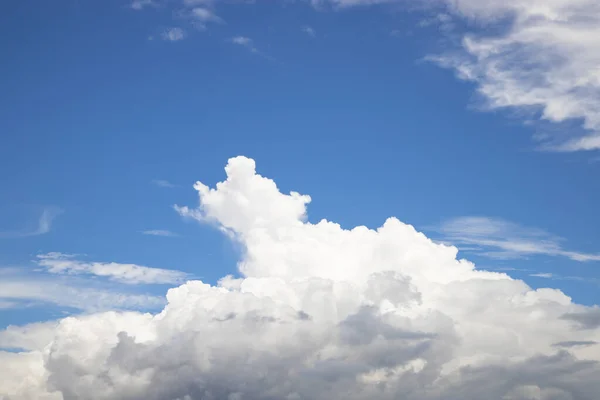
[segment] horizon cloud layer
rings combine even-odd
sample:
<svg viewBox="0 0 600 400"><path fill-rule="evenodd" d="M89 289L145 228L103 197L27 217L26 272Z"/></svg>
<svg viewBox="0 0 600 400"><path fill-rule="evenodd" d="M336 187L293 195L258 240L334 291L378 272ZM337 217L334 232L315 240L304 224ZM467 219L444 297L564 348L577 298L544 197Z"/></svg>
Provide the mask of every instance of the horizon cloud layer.
<svg viewBox="0 0 600 400"><path fill-rule="evenodd" d="M240 277L225 276L215 286L196 280L168 290L166 307L157 315L132 312L106 312L66 318L60 321L10 328L0 333L0 347L21 347L22 353L0 352L0 398L4 400L38 399L65 400L128 399L173 400L212 399L242 400L275 399L313 399L500 400L595 400L600 389L600 322L598 308L575 304L560 290L545 288L535 290L506 274L479 270L470 261L457 259L457 248L437 243L394 217L375 230L361 226L347 230L330 221L308 222L306 209L312 198L295 192L281 194L275 182L256 173L255 160L235 156L226 165L227 179L211 188L198 181L195 185L200 201L198 208L175 207L181 215L217 226L244 249L239 265Z"/></svg>

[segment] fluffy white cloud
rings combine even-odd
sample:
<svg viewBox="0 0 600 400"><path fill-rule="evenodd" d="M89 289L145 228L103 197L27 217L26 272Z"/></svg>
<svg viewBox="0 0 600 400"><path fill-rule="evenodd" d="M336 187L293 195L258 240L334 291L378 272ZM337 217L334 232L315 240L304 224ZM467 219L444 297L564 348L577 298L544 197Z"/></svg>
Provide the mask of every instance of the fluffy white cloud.
<svg viewBox="0 0 600 400"><path fill-rule="evenodd" d="M94 275L129 284L174 284L181 283L186 279L186 274L180 271L148 267L131 264L92 262L83 262L75 259L74 256L55 252L47 254L38 255L38 265L45 267L48 272L55 274L88 275Z"/></svg>
<svg viewBox="0 0 600 400"><path fill-rule="evenodd" d="M600 332L597 309L574 304L564 293L553 289L534 289L504 274L476 270L471 262L456 259L457 248L434 243L411 226L392 218L374 231L361 226L348 231L331 222L308 223L305 209L311 197L294 192L287 195L280 192L273 181L256 174L254 161L240 156L230 160L226 168L227 180L212 188L198 182L195 186L200 198L199 208L177 207L181 214L217 226L245 247L239 266L241 277L224 276L216 286L194 280L167 292L167 306L158 315L114 312L67 318L54 324L12 329L0 336L0 341L29 349L21 354L0 353L0 393L7 399L232 399L388 399L425 400L594 400L599 390Z"/></svg>

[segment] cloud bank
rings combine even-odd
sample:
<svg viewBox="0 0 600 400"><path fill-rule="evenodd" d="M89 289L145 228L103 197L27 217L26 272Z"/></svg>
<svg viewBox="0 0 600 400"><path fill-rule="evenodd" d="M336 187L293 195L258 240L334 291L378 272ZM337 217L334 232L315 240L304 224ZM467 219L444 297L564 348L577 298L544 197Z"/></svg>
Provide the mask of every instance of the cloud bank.
<svg viewBox="0 0 600 400"><path fill-rule="evenodd" d="M294 192L282 194L273 181L256 174L254 160L239 157L231 159L226 167L227 179L211 188L199 182L195 185L200 201L199 207L177 207L182 215L216 226L245 248L239 264L240 277L225 276L215 285L193 280L168 291L166 307L158 314L107 312L63 319L54 323L11 328L0 335L0 347L17 346L27 350L19 353L0 352L0 397L7 399L144 399L157 400L228 399L295 399L518 400L595 400L600 389L600 358L598 309L575 304L561 291L547 288L535 290L505 274L476 270L472 262L456 259L458 249L435 243L412 227L392 217L375 231L362 226L347 230L330 221L308 222L306 213L311 197Z"/></svg>

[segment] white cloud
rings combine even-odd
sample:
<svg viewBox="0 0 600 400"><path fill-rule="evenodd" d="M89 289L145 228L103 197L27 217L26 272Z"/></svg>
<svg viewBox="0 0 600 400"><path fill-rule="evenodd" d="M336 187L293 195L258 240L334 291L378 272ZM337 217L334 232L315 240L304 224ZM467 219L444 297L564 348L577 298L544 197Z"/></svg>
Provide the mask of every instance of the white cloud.
<svg viewBox="0 0 600 400"><path fill-rule="evenodd" d="M460 77L478 83L478 91L486 100L490 108L512 108L541 111L539 118L553 122L583 121L583 130L564 127L560 133L547 135L542 147L551 150L570 151L600 149L600 4L595 0L491 0L487 1L465 0L458 2L446 0L454 14L476 22L477 26L506 25L504 29L486 30L473 30L464 35L461 53L443 56L440 60L443 64L456 69Z"/></svg>
<svg viewBox="0 0 600 400"><path fill-rule="evenodd" d="M554 276L554 274L550 273L534 273L536 274L531 274L528 276L535 277L544 278L548 279L552 279Z"/></svg>
<svg viewBox="0 0 600 400"><path fill-rule="evenodd" d="M282 194L273 181L256 174L254 161L240 156L230 160L226 168L227 180L212 188L198 182L199 208L179 207L181 214L219 226L244 247L239 278L227 276L214 286L195 280L167 292L168 304L160 314L106 313L63 319L54 326L11 328L10 333L0 334L0 340L29 348L22 354L0 353L0 394L10 398L62 399L251 399L361 399L393 400L401 393L404 400L471 400L482 399L523 400L595 400L600 389L600 345L599 310L579 305L557 289L533 289L505 274L476 270L471 262L456 259L458 249L433 242L410 226L392 218L375 231L362 226L348 230L324 220L314 224L306 221L306 206L312 198L295 192ZM588 343L559 347L555 344Z"/></svg>
<svg viewBox="0 0 600 400"><path fill-rule="evenodd" d="M87 311L92 311L122 309L156 309L164 304L164 300L159 297L142 294L128 293L86 285L80 282L75 283L34 277L4 277L0 282L0 301L5 302L8 308L21 308L41 303L54 304L58 306Z"/></svg>
<svg viewBox="0 0 600 400"><path fill-rule="evenodd" d="M54 219L58 216L64 211L59 208L55 207L45 207L42 211L35 229L30 230L8 231L0 232L0 238L18 238L36 236L45 234L50 232Z"/></svg>
<svg viewBox="0 0 600 400"><path fill-rule="evenodd" d="M33 350L42 348L53 339L55 329L58 325L58 322L54 321L47 322L33 323L22 327L16 326L9 326L4 330L0 332L0 349L18 349Z"/></svg>
<svg viewBox="0 0 600 400"><path fill-rule="evenodd" d="M166 180L163 180L159 179L157 180L153 180L152 183L153 184L159 187L166 188L174 188L178 186Z"/></svg>
<svg viewBox="0 0 600 400"><path fill-rule="evenodd" d="M260 54L261 54L258 49L254 46L253 41L252 39L244 36L236 36L231 39L231 42L234 44L245 47L253 53Z"/></svg>
<svg viewBox="0 0 600 400"><path fill-rule="evenodd" d="M135 0L131 2L130 7L135 10L141 10L147 7L156 6L156 4L154 0Z"/></svg>
<svg viewBox="0 0 600 400"><path fill-rule="evenodd" d="M303 32L312 37L316 37L316 32L312 27L308 26L303 26L302 29Z"/></svg>
<svg viewBox="0 0 600 400"><path fill-rule="evenodd" d="M124 264L112 262L107 263L101 262L84 262L74 259L74 256L54 252L49 254L38 255L38 265L45 267L48 272L54 274L85 275L93 275L108 278L122 283L131 284L174 284L181 283L186 279L186 274L180 271L154 268L132 264Z"/></svg>
<svg viewBox="0 0 600 400"><path fill-rule="evenodd" d="M168 230L145 230L147 231L142 231L142 234L147 235L155 236L170 237L174 237L178 236L177 234Z"/></svg>
<svg viewBox="0 0 600 400"><path fill-rule="evenodd" d="M211 6L214 4L215 0L183 0L183 4L188 7L201 6Z"/></svg>
<svg viewBox="0 0 600 400"><path fill-rule="evenodd" d="M202 22L216 21L217 22L222 21L220 17L216 16L212 11L206 8L202 7L196 7L191 10L191 12L192 16L199 21Z"/></svg>
<svg viewBox="0 0 600 400"><path fill-rule="evenodd" d="M242 36L236 36L231 39L231 42L235 44L248 47L248 46L252 46L253 41L250 38Z"/></svg>
<svg viewBox="0 0 600 400"><path fill-rule="evenodd" d="M15 308L18 306L18 303L14 302L15 301L0 300L0 310L4 309L8 309Z"/></svg>
<svg viewBox="0 0 600 400"><path fill-rule="evenodd" d="M459 46L445 54L428 57L443 66L454 69L460 78L476 82L478 95L485 101L482 107L492 109L515 109L521 115L526 114L526 123L545 121L558 124L555 129L541 129L533 137L538 140L540 149L558 151L598 150L600 146L600 5L596 0L412 0L310 0L314 6L332 5L334 9L381 4L391 4L414 8L433 8L432 17L423 20L420 25L438 25L442 34L461 38ZM202 0L183 0L183 6L199 28L205 29L207 21L222 21L213 11L214 1ZM311 35L315 32L309 27L303 27L306 33ZM246 42L245 46L258 54L257 49ZM140 4L152 3L148 0L139 0Z"/></svg>
<svg viewBox="0 0 600 400"><path fill-rule="evenodd" d="M251 52L255 54L263 57L270 61L276 62L277 60L271 56L262 52L255 46L253 41L251 38L243 36L237 36L230 39L229 41L234 44L247 48Z"/></svg>
<svg viewBox="0 0 600 400"><path fill-rule="evenodd" d="M403 0L313 0L312 4L332 4L335 8L379 4L401 4L405 6L420 6L442 8L442 12L433 11L439 16L426 20L425 25L443 16L440 27L443 33L462 36L461 47L441 56L431 57L442 65L456 70L460 78L477 83L477 91L485 101L485 107L492 109L513 109L530 114L527 122L542 120L554 123L582 123L576 127L560 124L558 130L533 136L543 141L539 148L546 150L563 151L600 150L600 3L596 0L426 0L407 2ZM449 16L461 18L465 28L459 31Z"/></svg>
<svg viewBox="0 0 600 400"><path fill-rule="evenodd" d="M182 15L187 17L191 19L194 26L198 29L202 30L206 29L209 22L216 23L224 23L223 19L216 15L212 8L208 8L212 5L209 3L204 4L200 4L201 7L189 4L184 5L191 5L192 7L183 11Z"/></svg>
<svg viewBox="0 0 600 400"><path fill-rule="evenodd" d="M498 259L509 259L535 255L556 256L566 257L572 260L581 262L594 261L600 261L600 253L588 253L565 250L560 243L565 240L550 234L540 229L524 227L502 219L485 217L460 217L444 222L439 230L444 236L446 241L460 246L465 245L470 246L470 251Z"/></svg>
<svg viewBox="0 0 600 400"><path fill-rule="evenodd" d="M177 27L173 27L173 28L166 29L161 35L164 40L173 42L183 40L186 36L186 35L185 31L181 28ZM157 185L165 187L171 187L169 186L159 185L157 182ZM163 183L166 181L158 181Z"/></svg>

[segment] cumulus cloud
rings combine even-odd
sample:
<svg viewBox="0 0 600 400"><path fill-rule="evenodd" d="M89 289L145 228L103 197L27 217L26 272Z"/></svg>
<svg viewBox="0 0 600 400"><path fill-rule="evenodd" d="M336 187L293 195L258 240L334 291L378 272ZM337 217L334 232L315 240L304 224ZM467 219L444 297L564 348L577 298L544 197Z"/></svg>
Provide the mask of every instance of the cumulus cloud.
<svg viewBox="0 0 600 400"><path fill-rule="evenodd" d="M54 252L37 256L38 260L37 263L51 273L56 274L85 275L93 275L108 278L120 282L130 284L174 284L181 283L185 280L186 274L180 271L149 267L132 264L124 264L112 262L107 263L103 262L85 262L77 260L71 255Z"/></svg>
<svg viewBox="0 0 600 400"><path fill-rule="evenodd" d="M463 249L498 259L510 259L536 255L555 256L565 257L578 262L600 261L600 253L589 253L565 250L560 243L565 240L540 229L525 227L512 222L497 218L471 216L454 218L443 223L439 229L447 241L460 246L464 245L469 246Z"/></svg>
<svg viewBox="0 0 600 400"><path fill-rule="evenodd" d="M457 248L435 243L412 227L392 217L376 230L359 226L347 231L331 221L308 222L307 209L311 197L295 192L282 194L274 182L256 173L254 160L237 156L226 165L227 179L211 188L198 181L199 207L176 207L183 216L216 226L243 247L238 276L225 276L214 285L194 280L167 291L167 306L158 314L108 312L66 318L51 325L11 328L0 336L0 341L27 349L20 353L0 353L0 394L10 399L144 399L155 400L230 399L357 399L456 400L595 400L600 389L600 347L591 344L600 340L596 309L576 304L561 291L547 288L535 290L506 274L477 270L472 262L457 259Z"/></svg>

